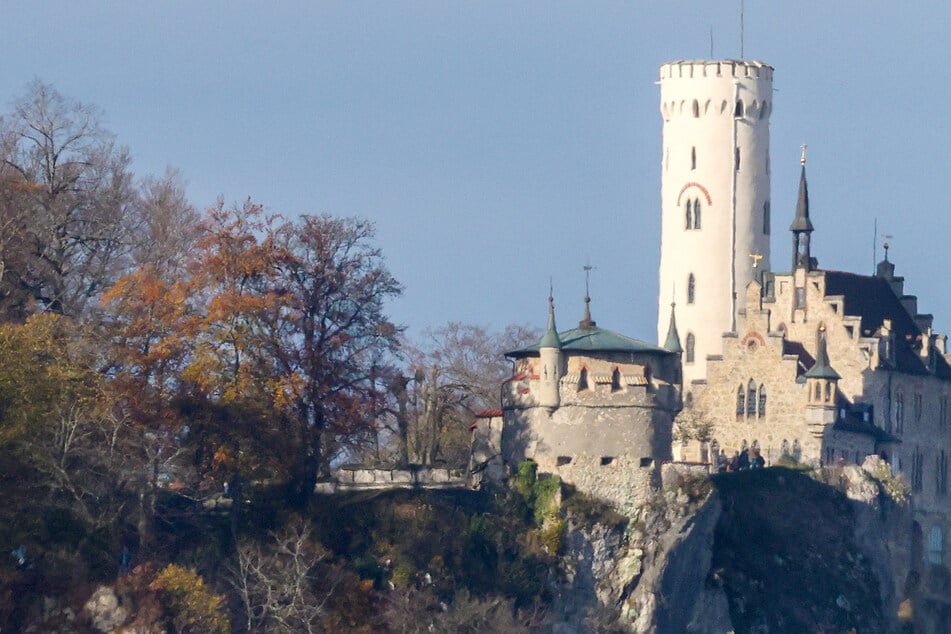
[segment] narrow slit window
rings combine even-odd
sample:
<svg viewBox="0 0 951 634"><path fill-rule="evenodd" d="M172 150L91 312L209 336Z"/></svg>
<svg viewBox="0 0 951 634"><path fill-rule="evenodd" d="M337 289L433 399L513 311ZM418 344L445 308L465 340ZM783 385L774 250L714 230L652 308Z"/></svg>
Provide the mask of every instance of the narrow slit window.
<svg viewBox="0 0 951 634"><path fill-rule="evenodd" d="M691 170L695 170L696 169L697 159L696 148L694 145L691 149Z"/></svg>
<svg viewBox="0 0 951 634"><path fill-rule="evenodd" d="M696 292L695 278L694 274L690 273L688 277L687 290L687 304L695 304L695 290Z"/></svg>
<svg viewBox="0 0 951 634"><path fill-rule="evenodd" d="M695 358L695 337L693 333L688 333L686 340L685 363L693 363Z"/></svg>
<svg viewBox="0 0 951 634"><path fill-rule="evenodd" d="M700 198L694 200L694 218L693 229L701 229L701 207Z"/></svg>

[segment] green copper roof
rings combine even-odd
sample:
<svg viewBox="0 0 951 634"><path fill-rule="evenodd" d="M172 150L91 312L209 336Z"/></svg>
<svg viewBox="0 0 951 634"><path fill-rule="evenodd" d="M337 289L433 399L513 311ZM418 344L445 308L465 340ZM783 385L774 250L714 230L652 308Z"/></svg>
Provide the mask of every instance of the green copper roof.
<svg viewBox="0 0 951 634"><path fill-rule="evenodd" d="M825 333L823 329L819 335L818 351L815 364L803 375L807 378L812 378L832 380L837 380L841 378L839 374L832 368L828 357Z"/></svg>
<svg viewBox="0 0 951 634"><path fill-rule="evenodd" d="M546 332L539 343L539 348L561 348L561 342L558 335L555 324L553 298L550 294L549 298L548 319Z"/></svg>
<svg viewBox="0 0 951 634"><path fill-rule="evenodd" d="M666 340L663 347L670 352L679 354L683 352L675 319L675 303L671 303L671 312L669 326Z"/></svg>
<svg viewBox="0 0 951 634"><path fill-rule="evenodd" d="M669 350L596 326L586 328L581 327L566 331L558 334L562 351L587 352L615 352L671 354ZM544 338L539 343L521 349L506 353L508 357L534 356L542 345Z"/></svg>

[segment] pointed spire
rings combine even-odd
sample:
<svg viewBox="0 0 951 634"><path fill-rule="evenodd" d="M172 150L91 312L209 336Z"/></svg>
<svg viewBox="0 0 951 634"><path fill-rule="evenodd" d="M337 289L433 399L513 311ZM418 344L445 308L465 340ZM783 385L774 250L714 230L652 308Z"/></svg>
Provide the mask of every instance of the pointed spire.
<svg viewBox="0 0 951 634"><path fill-rule="evenodd" d="M663 347L668 351L679 354L683 352L676 324L675 315L675 302L671 302L671 306L670 321L666 340Z"/></svg>
<svg viewBox="0 0 951 634"><path fill-rule="evenodd" d="M832 368L828 356L826 338L826 331L824 326L819 328L818 345L818 349L815 364L805 374L805 378L815 378L831 380L837 380L841 378L839 374Z"/></svg>
<svg viewBox="0 0 951 634"><path fill-rule="evenodd" d="M586 264L584 268L586 275L586 292L584 300L585 304L583 319L579 323L579 328L589 330L594 328L597 326L596 322L591 319L590 307L589 280L590 271L594 268L590 264Z"/></svg>
<svg viewBox="0 0 951 634"><path fill-rule="evenodd" d="M556 330L555 322L554 309L553 290L550 283L550 294L548 300L548 321L546 331L540 342L540 348L561 348L561 342Z"/></svg>
<svg viewBox="0 0 951 634"><path fill-rule="evenodd" d="M809 217L809 203L804 154L801 162L802 164L798 198L796 210L796 215L794 221L790 227L790 231L812 232L814 228Z"/></svg>

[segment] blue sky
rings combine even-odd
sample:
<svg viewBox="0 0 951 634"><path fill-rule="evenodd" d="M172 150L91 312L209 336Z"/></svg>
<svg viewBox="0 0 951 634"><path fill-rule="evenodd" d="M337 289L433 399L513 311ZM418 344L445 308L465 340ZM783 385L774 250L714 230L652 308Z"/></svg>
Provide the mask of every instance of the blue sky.
<svg viewBox="0 0 951 634"><path fill-rule="evenodd" d="M581 318L585 261L596 267L591 279L593 317L602 325L652 342L656 321L661 139L657 71L663 61L709 57L712 29L714 58L740 57L739 0L732 1L362 2L6 2L0 50L0 103L5 107L36 77L105 111L107 125L132 152L137 174L161 174L169 164L183 171L195 206L251 198L275 212L356 215L374 220L389 266L406 288L389 312L412 333L453 320L502 326L514 322L544 325L549 275L554 279L559 325L565 329ZM772 149L773 267L787 268L791 241L784 230L795 208L800 143L808 143L814 254L822 267L870 273L873 265L873 222L892 236L891 258L924 312L934 312L938 329L951 327L951 302L942 258L951 223L947 190L950 83L946 67L951 2L813 1L773 2L746 0L744 56L775 66Z"/></svg>

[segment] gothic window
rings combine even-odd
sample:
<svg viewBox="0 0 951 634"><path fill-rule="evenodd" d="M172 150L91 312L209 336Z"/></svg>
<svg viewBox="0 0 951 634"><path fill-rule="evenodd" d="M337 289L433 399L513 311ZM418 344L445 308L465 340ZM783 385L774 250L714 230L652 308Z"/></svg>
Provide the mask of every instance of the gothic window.
<svg viewBox="0 0 951 634"><path fill-rule="evenodd" d="M744 116L744 104L742 100L738 99L735 104L734 117L740 118Z"/></svg>
<svg viewBox="0 0 951 634"><path fill-rule="evenodd" d="M759 388L758 417L764 417L766 413L766 392L765 385L761 385Z"/></svg>
<svg viewBox="0 0 951 634"><path fill-rule="evenodd" d="M929 536L927 557L930 564L940 565L943 563L943 530L938 526L934 526L931 530Z"/></svg>
<svg viewBox="0 0 951 634"><path fill-rule="evenodd" d="M912 474L911 472L912 488L913 492L921 492L923 489L923 456L920 449L916 448L912 460Z"/></svg>
<svg viewBox="0 0 951 634"><path fill-rule="evenodd" d="M699 199L694 199L694 229L701 229L701 204Z"/></svg>
<svg viewBox="0 0 951 634"><path fill-rule="evenodd" d="M787 439L783 439L781 446L781 455L788 456L790 455L790 445Z"/></svg>
<svg viewBox="0 0 951 634"><path fill-rule="evenodd" d="M692 145L691 152L691 170L695 170L696 168L697 160L696 147Z"/></svg>
<svg viewBox="0 0 951 634"><path fill-rule="evenodd" d="M832 400L832 382L825 382L825 402L830 403Z"/></svg>
<svg viewBox="0 0 951 634"><path fill-rule="evenodd" d="M903 392L900 390L895 393L895 409L894 413L895 427L895 432L900 434L903 433L904 415L904 397Z"/></svg>
<svg viewBox="0 0 951 634"><path fill-rule="evenodd" d="M589 389L588 372L586 368L582 368L579 374L578 387L578 391L581 391Z"/></svg>
<svg viewBox="0 0 951 634"><path fill-rule="evenodd" d="M687 287L687 304L693 304L695 301L695 276L691 272L688 276Z"/></svg>
<svg viewBox="0 0 951 634"><path fill-rule="evenodd" d="M756 383L751 379L748 384L747 393L747 416L750 418L755 417L756 413L757 396Z"/></svg>
<svg viewBox="0 0 951 634"><path fill-rule="evenodd" d="M692 201L688 200L686 204L685 223L685 227L687 231L693 229L693 220Z"/></svg>
<svg viewBox="0 0 951 634"><path fill-rule="evenodd" d="M745 411L745 391L744 386L740 385L737 391L736 410L736 416L738 420L742 419L744 415Z"/></svg>
<svg viewBox="0 0 951 634"><path fill-rule="evenodd" d="M947 493L947 483L948 479L947 464L947 457L944 449L942 449L936 459L936 492L938 496L944 497Z"/></svg>
<svg viewBox="0 0 951 634"><path fill-rule="evenodd" d="M697 119L700 115L700 106L698 101L694 100L692 104L692 109L693 117Z"/></svg>
<svg viewBox="0 0 951 634"><path fill-rule="evenodd" d="M693 333L688 333L686 337L686 359L686 363L694 363L695 357L695 337Z"/></svg>
<svg viewBox="0 0 951 634"><path fill-rule="evenodd" d="M825 465L832 465L835 461L835 451L834 447L826 447L825 452Z"/></svg>
<svg viewBox="0 0 951 634"><path fill-rule="evenodd" d="M814 395L813 402L821 402L821 384L817 381L814 386Z"/></svg>
<svg viewBox="0 0 951 634"><path fill-rule="evenodd" d="M792 455L795 460L800 460L802 453L800 441L796 438L793 443L793 450Z"/></svg>
<svg viewBox="0 0 951 634"><path fill-rule="evenodd" d="M763 234L768 235L770 234L770 203L768 200L764 202L763 209Z"/></svg>
<svg viewBox="0 0 951 634"><path fill-rule="evenodd" d="M611 389L616 392L621 390L621 377L619 369L615 368L612 373Z"/></svg>

